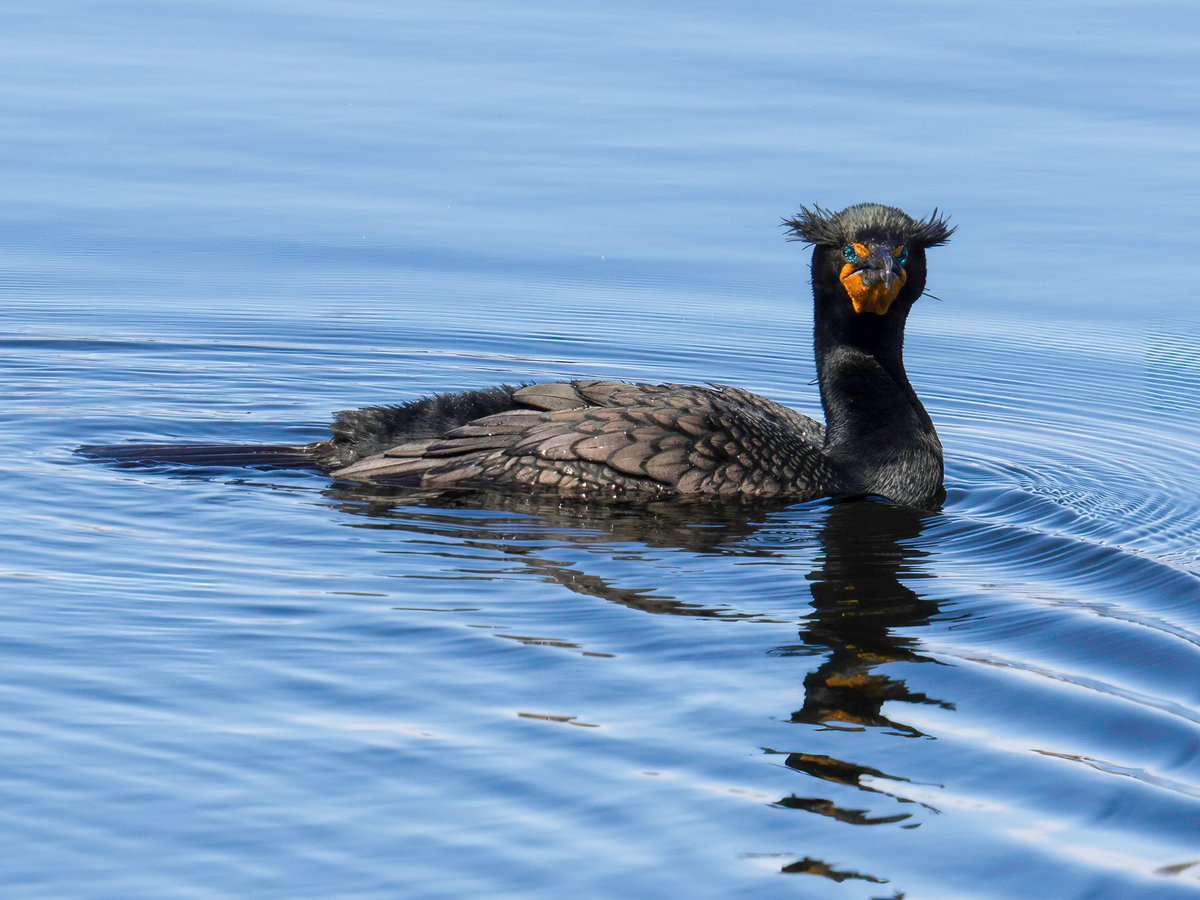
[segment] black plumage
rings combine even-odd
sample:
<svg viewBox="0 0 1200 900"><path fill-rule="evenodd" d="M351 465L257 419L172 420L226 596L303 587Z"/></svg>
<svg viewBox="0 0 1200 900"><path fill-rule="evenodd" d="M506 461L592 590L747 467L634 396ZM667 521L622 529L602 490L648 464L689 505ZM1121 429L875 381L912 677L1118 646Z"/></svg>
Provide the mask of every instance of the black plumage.
<svg viewBox="0 0 1200 900"><path fill-rule="evenodd" d="M472 421L441 436L408 441L334 471L335 477L357 480L384 480L436 488L478 485L537 488L577 497L653 497L696 494L731 496L821 495L836 490L838 475L819 451L823 430L817 423L766 399L735 388L639 384L598 381L577 381L532 385L516 390L505 410Z"/></svg>
<svg viewBox="0 0 1200 900"><path fill-rule="evenodd" d="M733 387L586 381L510 386L430 396L402 405L337 413L330 439L301 447L228 447L229 465L309 465L345 481L386 482L432 489L477 487L546 492L586 499L657 498L697 496L794 498L877 494L906 505L933 506L944 497L941 445L929 417L908 380L901 355L907 314L925 286L925 248L946 242L953 230L937 213L919 222L894 207L862 203L834 214L815 206L784 222L793 238L813 244L814 344L826 426L770 400ZM123 462L188 463L189 447L82 448L91 455ZM195 463L220 465L220 447L194 447Z"/></svg>

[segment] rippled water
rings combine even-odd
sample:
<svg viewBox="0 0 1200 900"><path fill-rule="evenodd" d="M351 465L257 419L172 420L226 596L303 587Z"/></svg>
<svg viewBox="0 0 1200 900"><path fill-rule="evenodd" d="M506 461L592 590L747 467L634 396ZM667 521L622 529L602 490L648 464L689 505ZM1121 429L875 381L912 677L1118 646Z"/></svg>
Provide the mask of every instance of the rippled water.
<svg viewBox="0 0 1200 900"><path fill-rule="evenodd" d="M1198 12L1186 4L949 5L812 9L771 2L735 6L442 4L422 10L379 3L76 4L55 0L3 13L5 202L0 211L0 367L5 385L2 502L0 883L11 896L682 896L1171 898L1200 894L1200 324L1194 244L1199 224ZM946 444L949 503L936 515L871 503L599 509L524 498L473 504L338 487L312 473L111 469L72 456L75 445L133 440L307 441L321 436L331 410L504 381L579 376L734 383L815 413L805 254L775 227L803 201L838 206L867 199L951 212L961 232L930 256L932 301L913 313L908 368Z"/></svg>

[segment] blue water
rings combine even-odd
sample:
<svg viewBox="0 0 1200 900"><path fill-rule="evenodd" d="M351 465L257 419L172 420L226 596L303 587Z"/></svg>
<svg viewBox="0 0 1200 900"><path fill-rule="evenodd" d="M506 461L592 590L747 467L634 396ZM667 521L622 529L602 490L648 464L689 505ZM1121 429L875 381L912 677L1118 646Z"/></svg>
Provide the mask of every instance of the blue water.
<svg viewBox="0 0 1200 900"><path fill-rule="evenodd" d="M453 897L1174 898L1200 895L1200 363L1200 9L1185 3L698 4L279 2L78 3L9 3L1 14L0 409L0 705L0 888L11 897ZM124 441L312 441L333 410L506 381L582 376L738 384L815 414L806 253L777 227L804 202L837 207L866 200L950 213L960 232L930 256L930 291L910 320L907 366L946 444L949 501L941 514L818 502L777 509L590 510L533 500L476 507L338 487L316 474L112 469L73 457L75 445Z"/></svg>

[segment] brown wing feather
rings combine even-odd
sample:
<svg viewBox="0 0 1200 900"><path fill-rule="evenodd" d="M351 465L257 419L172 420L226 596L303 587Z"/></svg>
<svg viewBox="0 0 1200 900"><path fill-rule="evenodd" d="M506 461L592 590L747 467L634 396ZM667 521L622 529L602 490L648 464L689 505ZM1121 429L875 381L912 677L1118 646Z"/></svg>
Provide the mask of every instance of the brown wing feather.
<svg viewBox="0 0 1200 900"><path fill-rule="evenodd" d="M688 494L817 497L836 491L839 477L821 452L822 425L765 398L735 388L577 381L527 386L513 393L514 409L479 418L436 439L406 443L336 471L334 475L353 480L389 480L431 487L468 486L536 486L575 496L612 495L655 496Z"/></svg>

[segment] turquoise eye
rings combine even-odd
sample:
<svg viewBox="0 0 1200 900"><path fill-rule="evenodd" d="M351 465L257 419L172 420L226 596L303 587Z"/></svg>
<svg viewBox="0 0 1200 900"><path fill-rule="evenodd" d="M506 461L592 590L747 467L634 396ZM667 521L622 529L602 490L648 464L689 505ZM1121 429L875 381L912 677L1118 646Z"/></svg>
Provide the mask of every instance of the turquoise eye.
<svg viewBox="0 0 1200 900"><path fill-rule="evenodd" d="M853 245L848 244L844 247L843 254L846 261L850 263L856 262L859 258L858 254Z"/></svg>
<svg viewBox="0 0 1200 900"><path fill-rule="evenodd" d="M901 251L897 259L898 264L901 266L905 266L909 258L909 253L906 247Z"/></svg>

